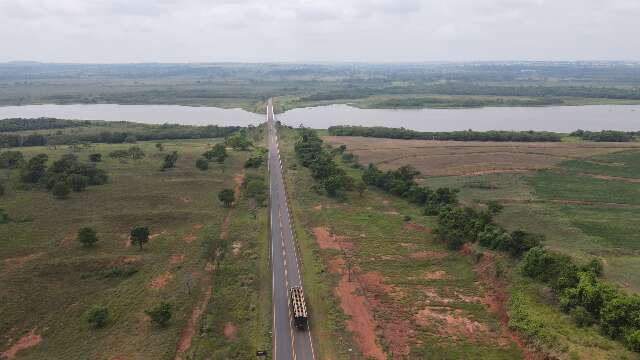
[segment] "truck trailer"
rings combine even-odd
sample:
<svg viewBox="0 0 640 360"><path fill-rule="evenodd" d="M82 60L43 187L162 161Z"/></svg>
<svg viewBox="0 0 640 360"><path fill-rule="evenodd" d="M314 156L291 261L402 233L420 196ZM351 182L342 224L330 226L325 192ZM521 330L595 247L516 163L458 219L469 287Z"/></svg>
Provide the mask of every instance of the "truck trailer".
<svg viewBox="0 0 640 360"><path fill-rule="evenodd" d="M308 317L307 310L302 287L298 286L289 288L290 302L295 327L300 330L304 330L308 325Z"/></svg>

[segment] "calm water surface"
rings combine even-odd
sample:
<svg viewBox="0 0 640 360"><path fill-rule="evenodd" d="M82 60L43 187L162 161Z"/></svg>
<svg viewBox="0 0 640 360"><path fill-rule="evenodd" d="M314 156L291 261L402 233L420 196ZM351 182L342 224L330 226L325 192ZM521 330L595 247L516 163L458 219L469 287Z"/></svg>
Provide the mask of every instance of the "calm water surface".
<svg viewBox="0 0 640 360"><path fill-rule="evenodd" d="M50 104L46 105L33 105L0 107L0 119L7 118L29 118L48 117L64 119L121 121L128 121L151 124L173 123L187 125L195 125L246 126L251 124L256 125L265 121L265 116L253 113L240 109L225 109L213 107L195 107L172 105L133 105L99 104L57 105Z"/></svg>
<svg viewBox="0 0 640 360"><path fill-rule="evenodd" d="M296 126L300 124L315 128L326 128L333 125L351 125L401 127L422 131L449 131L471 129L483 131L490 130L531 130L565 132L570 132L580 128L595 131L609 129L632 131L640 131L640 105L611 105L536 107L497 107L462 109L427 109L405 110L373 109L360 109L344 105L332 105L313 108L294 109L278 116L278 120L288 125Z"/></svg>
<svg viewBox="0 0 640 360"><path fill-rule="evenodd" d="M408 110L360 109L344 105L331 105L319 107L295 109L279 115L277 119L288 125L295 126L302 124L307 127L324 128L334 125L355 125L401 127L422 131L446 131L472 129L477 130L542 130L564 132L570 132L579 128L594 131L609 129L632 131L640 131L640 105L610 105L537 107L504 107L461 109L426 109ZM212 107L193 107L173 105L138 105L93 104L89 105L33 105L0 107L0 118L21 117L25 118L48 117L68 119L121 121L130 121L153 124L174 123L189 125L255 125L265 121L265 116L238 109L224 109Z"/></svg>

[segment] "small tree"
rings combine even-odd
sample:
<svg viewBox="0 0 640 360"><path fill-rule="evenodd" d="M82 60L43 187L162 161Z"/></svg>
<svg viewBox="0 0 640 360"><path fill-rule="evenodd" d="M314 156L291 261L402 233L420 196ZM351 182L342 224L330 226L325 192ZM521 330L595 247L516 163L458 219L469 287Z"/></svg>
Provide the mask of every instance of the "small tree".
<svg viewBox="0 0 640 360"><path fill-rule="evenodd" d="M233 190L231 189L225 189L221 191L220 191L218 195L219 200L227 207L230 207L233 202L235 199L235 195Z"/></svg>
<svg viewBox="0 0 640 360"><path fill-rule="evenodd" d="M102 158L102 154L98 153L94 153L89 155L89 159L90 161L95 163L97 162L101 162Z"/></svg>
<svg viewBox="0 0 640 360"><path fill-rule="evenodd" d="M145 227L140 226L133 228L130 233L130 236L132 244L136 244L138 245L140 250L142 250L143 246L143 244L148 242L150 232L148 227Z"/></svg>
<svg viewBox="0 0 640 360"><path fill-rule="evenodd" d="M197 168L203 171L207 170L209 167L209 165L208 161L204 158L198 158L195 164Z"/></svg>
<svg viewBox="0 0 640 360"><path fill-rule="evenodd" d="M163 171L174 167L176 162L177 162L178 156L178 152L174 150L171 154L167 154L165 157L163 165L161 170Z"/></svg>
<svg viewBox="0 0 640 360"><path fill-rule="evenodd" d="M145 310L145 314L147 314L151 319L153 321L162 327L166 327L168 323L172 316L172 308L171 304L163 301L152 309Z"/></svg>
<svg viewBox="0 0 640 360"><path fill-rule="evenodd" d="M0 208L0 224L8 223L9 221L9 216L6 214L4 209Z"/></svg>
<svg viewBox="0 0 640 360"><path fill-rule="evenodd" d="M80 243L85 247L90 247L94 245L98 240L95 230L89 227L85 227L78 230L77 238Z"/></svg>
<svg viewBox="0 0 640 360"><path fill-rule="evenodd" d="M358 193L361 198L366 190L367 186L367 185L361 180L355 182L355 189Z"/></svg>
<svg viewBox="0 0 640 360"><path fill-rule="evenodd" d="M64 181L59 181L53 186L52 190L52 194L58 199L63 200L61 199L66 199L70 192L71 191L68 183Z"/></svg>
<svg viewBox="0 0 640 360"><path fill-rule="evenodd" d="M3 196L5 193L5 188L3 184L0 184L0 196Z"/></svg>
<svg viewBox="0 0 640 360"><path fill-rule="evenodd" d="M489 212L493 215L497 215L502 212L502 211L504 208L504 206L498 202L493 200L487 202L487 208Z"/></svg>
<svg viewBox="0 0 640 360"><path fill-rule="evenodd" d="M163 144L161 143L156 143L155 146L158 151L162 152L164 149Z"/></svg>
<svg viewBox="0 0 640 360"><path fill-rule="evenodd" d="M141 159L145 157L145 154L143 150L138 146L133 146L128 149L128 151L129 155L132 159L137 160Z"/></svg>
<svg viewBox="0 0 640 360"><path fill-rule="evenodd" d="M104 327L107 323L109 315L108 308L104 306L96 305L91 308L87 313L86 317L88 323L92 324L96 328L100 328Z"/></svg>
<svg viewBox="0 0 640 360"><path fill-rule="evenodd" d="M89 178L85 176L76 174L73 175L69 177L69 181L71 188L74 192L80 192L84 191L86 187L87 187L89 182Z"/></svg>

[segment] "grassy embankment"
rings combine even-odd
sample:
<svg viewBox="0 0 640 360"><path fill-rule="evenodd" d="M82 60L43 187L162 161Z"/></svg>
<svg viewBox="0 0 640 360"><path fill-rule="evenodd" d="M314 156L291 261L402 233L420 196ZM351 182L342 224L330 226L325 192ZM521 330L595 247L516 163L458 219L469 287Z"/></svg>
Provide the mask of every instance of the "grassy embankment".
<svg viewBox="0 0 640 360"><path fill-rule="evenodd" d="M257 210L257 219L246 220L247 202L243 200L232 210L224 208L217 198L218 190L235 187L234 175L241 173L247 153L231 151L224 165L213 164L208 171L199 171L194 165L196 158L219 139L163 141L164 151L159 153L154 142L137 143L148 154L144 159L121 161L109 158L107 154L113 150L129 148L130 144L111 145L97 144L76 154L85 162L89 153L100 152L104 160L97 166L107 171L110 180L106 185L89 187L83 193L72 193L67 200L57 200L43 189L20 190L17 171L2 171L7 193L1 198L2 206L11 219L9 223L0 225L0 254L1 350L5 351L30 332L41 337L41 343L18 352L18 358L113 359L172 359L189 326L188 322L205 297L208 284L214 276L214 292L237 291L238 283L229 278L236 274L225 270L240 267L255 280L245 292L245 307L232 306L238 299L222 298L207 308L207 338L214 337L220 348L232 348L239 343L251 350L269 342L264 323L271 318L263 303L263 294L270 286L263 275L267 260L260 252L248 262L243 255L224 257L218 266L222 274L210 273L211 249L217 244L226 219L231 213L228 239L236 240L253 239L246 249L263 247L265 211ZM143 311L161 302L168 301L173 305L173 316L167 328L162 329L149 322ZM135 225L149 226L153 237L142 251L127 245L128 231ZM94 329L86 322L85 312L95 304L108 306L110 318L106 328ZM95 248L83 249L74 238L79 227L90 226L96 229L99 240ZM45 152L52 161L69 151L65 148L52 149L32 147L19 149L28 157ZM181 154L175 169L159 172L164 154L174 150ZM223 317L241 329L231 338L221 337ZM236 223L243 221L250 223L237 233ZM196 321L194 338L200 338L200 322Z"/></svg>

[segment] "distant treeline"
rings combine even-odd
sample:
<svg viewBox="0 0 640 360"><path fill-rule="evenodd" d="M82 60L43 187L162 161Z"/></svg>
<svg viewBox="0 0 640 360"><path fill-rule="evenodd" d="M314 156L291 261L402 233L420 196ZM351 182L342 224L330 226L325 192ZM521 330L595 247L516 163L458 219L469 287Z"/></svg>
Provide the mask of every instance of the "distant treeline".
<svg viewBox="0 0 640 360"><path fill-rule="evenodd" d="M0 148L54 145L76 144L81 143L128 143L138 141L183 139L215 138L226 137L241 129L241 127L235 126L225 127L213 126L191 126L168 124L163 125L142 125L136 128L121 130L108 130L96 132L76 133L66 133L59 131L54 133L40 134L36 133L27 135L4 133L0 133Z"/></svg>
<svg viewBox="0 0 640 360"><path fill-rule="evenodd" d="M611 130L606 130L598 132L587 131L580 129L576 131L569 135L579 137L585 140L600 142L630 142L635 140L635 136L640 135L640 132L627 132Z"/></svg>
<svg viewBox="0 0 640 360"><path fill-rule="evenodd" d="M333 126L328 129L330 135L341 136L357 136L383 138L402 139L437 140L468 141L499 141L504 142L508 141L519 142L557 142L561 141L561 135L556 133L548 132L526 131L491 131L481 132L469 130L464 131L442 132L422 132L401 128L373 127L349 126Z"/></svg>
<svg viewBox="0 0 640 360"><path fill-rule="evenodd" d="M432 84L424 89L426 93L456 95L479 95L502 96L554 97L573 97L596 98L619 99L640 99L640 89L636 88L572 86L500 86L480 85L465 83Z"/></svg>
<svg viewBox="0 0 640 360"><path fill-rule="evenodd" d="M91 121L68 120L52 118L10 118L0 120L0 132L9 132L48 129L59 129L72 127L89 126L91 125Z"/></svg>
<svg viewBox="0 0 640 360"><path fill-rule="evenodd" d="M438 108L469 108L493 106L545 106L562 104L563 100L558 98L546 97L531 99L505 98L489 99L459 98L418 97L417 97L409 98L395 98L383 100L374 103L372 107L379 108L421 108L425 107Z"/></svg>

